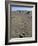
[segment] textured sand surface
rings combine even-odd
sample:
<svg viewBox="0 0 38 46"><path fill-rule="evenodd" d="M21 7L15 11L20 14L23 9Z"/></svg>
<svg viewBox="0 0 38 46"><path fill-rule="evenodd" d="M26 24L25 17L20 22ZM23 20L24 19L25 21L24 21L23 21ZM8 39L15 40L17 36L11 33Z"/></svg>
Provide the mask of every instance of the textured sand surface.
<svg viewBox="0 0 38 46"><path fill-rule="evenodd" d="M18 14L11 12L10 19L10 38L20 38L27 37L31 37L32 35L32 15L30 14L22 14L24 13L20 14L22 13Z"/></svg>

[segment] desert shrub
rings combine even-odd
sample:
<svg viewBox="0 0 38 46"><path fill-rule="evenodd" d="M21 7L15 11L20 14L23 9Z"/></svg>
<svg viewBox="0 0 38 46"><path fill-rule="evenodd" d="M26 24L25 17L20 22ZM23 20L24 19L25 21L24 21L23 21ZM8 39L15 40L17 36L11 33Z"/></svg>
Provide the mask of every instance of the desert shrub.
<svg viewBox="0 0 38 46"><path fill-rule="evenodd" d="M29 12L31 11L27 11L27 14L31 13Z"/></svg>
<svg viewBox="0 0 38 46"><path fill-rule="evenodd" d="M21 11L18 12L21 13Z"/></svg>

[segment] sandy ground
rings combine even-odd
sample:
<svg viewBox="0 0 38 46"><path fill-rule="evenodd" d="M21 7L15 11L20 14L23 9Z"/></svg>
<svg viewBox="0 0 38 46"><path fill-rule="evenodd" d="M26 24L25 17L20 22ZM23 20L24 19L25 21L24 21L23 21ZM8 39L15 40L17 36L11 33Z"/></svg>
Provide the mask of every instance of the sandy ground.
<svg viewBox="0 0 38 46"><path fill-rule="evenodd" d="M22 13L19 14L11 13L10 18L10 38L18 38L31 37L32 35L32 15L30 14L22 14L24 13L20 14Z"/></svg>

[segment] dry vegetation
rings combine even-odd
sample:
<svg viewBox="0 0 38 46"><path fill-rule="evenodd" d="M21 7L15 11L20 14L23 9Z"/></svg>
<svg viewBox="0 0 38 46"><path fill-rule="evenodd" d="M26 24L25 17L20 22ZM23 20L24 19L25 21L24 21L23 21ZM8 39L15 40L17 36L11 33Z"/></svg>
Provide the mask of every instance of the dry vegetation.
<svg viewBox="0 0 38 46"><path fill-rule="evenodd" d="M32 14L28 14L18 13L19 14L12 12L11 11L10 20L10 37L13 38L20 38L27 37L31 37L32 35Z"/></svg>

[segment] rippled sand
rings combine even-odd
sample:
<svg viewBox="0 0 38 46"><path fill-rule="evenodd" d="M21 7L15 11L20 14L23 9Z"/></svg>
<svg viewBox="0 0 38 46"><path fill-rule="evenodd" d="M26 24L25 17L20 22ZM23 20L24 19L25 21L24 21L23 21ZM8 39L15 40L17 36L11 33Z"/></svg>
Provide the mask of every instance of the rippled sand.
<svg viewBox="0 0 38 46"><path fill-rule="evenodd" d="M31 37L32 35L32 15L30 14L22 14L24 13L20 14L17 14L11 13L10 18L10 38L20 38L27 37Z"/></svg>

